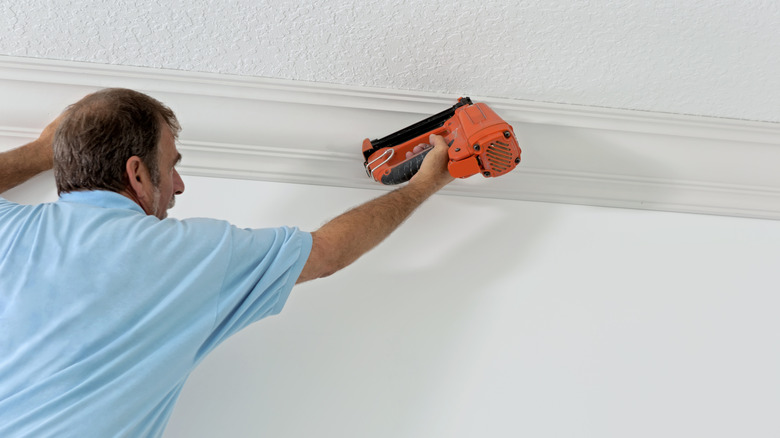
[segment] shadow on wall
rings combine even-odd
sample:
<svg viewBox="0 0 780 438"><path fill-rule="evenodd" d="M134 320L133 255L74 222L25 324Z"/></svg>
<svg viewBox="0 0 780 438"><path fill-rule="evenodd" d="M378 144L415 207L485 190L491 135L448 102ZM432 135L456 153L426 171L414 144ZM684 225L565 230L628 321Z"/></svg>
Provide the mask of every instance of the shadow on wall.
<svg viewBox="0 0 780 438"><path fill-rule="evenodd" d="M444 384L458 384L447 380L447 369L461 341L467 336L483 304L490 303L495 284L508 276L516 277L532 259L534 253L554 226L553 209L525 209L516 202L459 197L436 197L382 245L342 273L311 284L311 295L300 289L296 310L306 312L307 333L303 334L311 365L299 370L307 388L295 408L308 418L323 417L322 424L333 424L332 420L348 412L363 419L367 433L376 433L377 425L384 425L389 436L409 436L414 431L406 429L425 422L421 417L431 405L428 397ZM316 306L300 309L301 302L314 298L313 294L332 294L325 305L328 309ZM327 397L338 392L336 401ZM356 424L349 424L350 430L355 431Z"/></svg>
<svg viewBox="0 0 780 438"><path fill-rule="evenodd" d="M649 135L638 136L628 132L606 129L554 126L542 124L516 123L515 131L523 149L521 166L504 179L500 178L495 181L495 189L515 199L543 200L579 204L626 207L644 207L648 203L675 204L680 197L677 185L671 185L667 182L696 179L692 169L683 168L675 159L679 152L674 150L675 137L662 135Z"/></svg>

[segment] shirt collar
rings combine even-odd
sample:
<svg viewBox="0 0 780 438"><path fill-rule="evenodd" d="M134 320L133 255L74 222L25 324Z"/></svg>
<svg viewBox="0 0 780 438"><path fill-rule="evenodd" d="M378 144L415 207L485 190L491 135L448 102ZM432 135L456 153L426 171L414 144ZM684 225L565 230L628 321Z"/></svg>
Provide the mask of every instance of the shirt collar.
<svg viewBox="0 0 780 438"><path fill-rule="evenodd" d="M117 208L133 210L145 214L144 210L140 206L130 199L116 192L101 190L93 191L76 191L61 194L58 202L63 202L89 205L107 208Z"/></svg>

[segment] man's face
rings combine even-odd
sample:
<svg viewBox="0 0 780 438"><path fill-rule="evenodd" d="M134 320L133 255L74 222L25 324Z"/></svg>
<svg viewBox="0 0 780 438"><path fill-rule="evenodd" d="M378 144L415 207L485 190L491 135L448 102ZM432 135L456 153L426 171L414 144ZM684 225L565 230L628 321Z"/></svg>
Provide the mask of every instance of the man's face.
<svg viewBox="0 0 780 438"><path fill-rule="evenodd" d="M181 159L181 154L176 150L175 139L170 128L167 124L163 124L159 146L158 161L158 167L160 175L160 179L159 186L155 188L153 199L154 204L152 210L152 214L161 219L167 218L167 210L173 207L175 202L175 195L183 193L185 187L183 182L175 167Z"/></svg>

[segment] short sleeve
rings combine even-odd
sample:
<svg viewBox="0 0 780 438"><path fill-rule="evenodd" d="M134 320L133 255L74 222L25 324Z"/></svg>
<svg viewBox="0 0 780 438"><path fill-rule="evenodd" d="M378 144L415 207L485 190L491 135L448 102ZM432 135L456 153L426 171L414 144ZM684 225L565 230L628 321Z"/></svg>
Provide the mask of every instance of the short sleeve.
<svg viewBox="0 0 780 438"><path fill-rule="evenodd" d="M278 314L282 309L305 264L311 250L312 242L311 234L295 228L284 227L267 229L241 229L231 225L225 243L229 248L230 254L219 298L214 332L209 342L212 348L233 334L252 323L267 316Z"/></svg>

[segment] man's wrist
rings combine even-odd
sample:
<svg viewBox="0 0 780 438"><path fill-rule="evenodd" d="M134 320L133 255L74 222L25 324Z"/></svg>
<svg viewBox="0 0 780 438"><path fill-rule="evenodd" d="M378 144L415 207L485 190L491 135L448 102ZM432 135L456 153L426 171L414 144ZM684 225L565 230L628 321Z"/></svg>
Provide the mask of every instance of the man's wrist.
<svg viewBox="0 0 780 438"><path fill-rule="evenodd" d="M422 202L435 193L441 188L436 183L436 182L429 178L411 179L404 188L409 194L412 197L418 202Z"/></svg>
<svg viewBox="0 0 780 438"><path fill-rule="evenodd" d="M414 177L410 180L409 185L413 185L420 188L422 190L427 191L429 196L440 190L454 179L450 175L446 170L446 174L437 175L427 174L423 175L419 174Z"/></svg>

